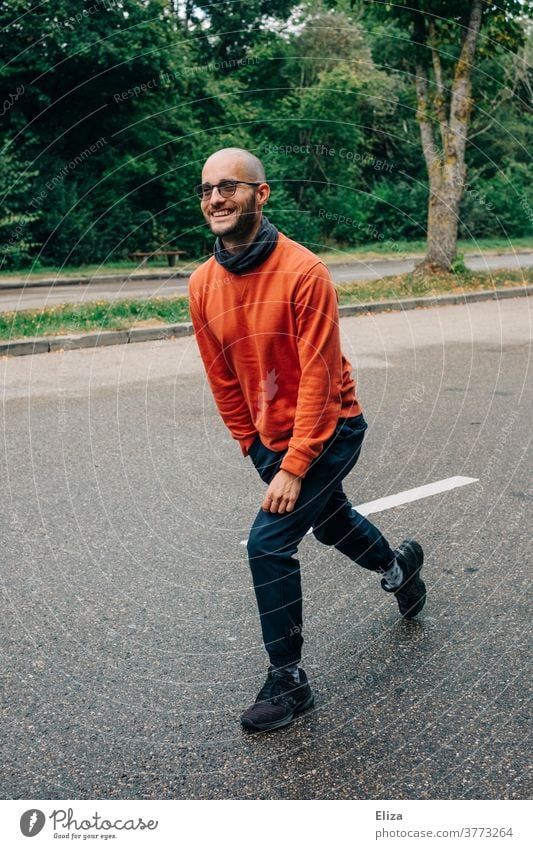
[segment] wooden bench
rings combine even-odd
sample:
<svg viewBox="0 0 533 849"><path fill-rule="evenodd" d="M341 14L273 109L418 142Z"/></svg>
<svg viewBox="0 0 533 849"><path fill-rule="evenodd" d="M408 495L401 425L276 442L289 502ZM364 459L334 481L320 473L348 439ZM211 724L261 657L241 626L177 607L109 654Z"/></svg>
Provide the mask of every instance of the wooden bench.
<svg viewBox="0 0 533 849"><path fill-rule="evenodd" d="M178 257L187 253L183 250L175 250L167 251L155 250L148 252L133 252L129 254L129 258L138 262L138 268L141 268L145 266L150 257L166 256L170 267L176 266Z"/></svg>

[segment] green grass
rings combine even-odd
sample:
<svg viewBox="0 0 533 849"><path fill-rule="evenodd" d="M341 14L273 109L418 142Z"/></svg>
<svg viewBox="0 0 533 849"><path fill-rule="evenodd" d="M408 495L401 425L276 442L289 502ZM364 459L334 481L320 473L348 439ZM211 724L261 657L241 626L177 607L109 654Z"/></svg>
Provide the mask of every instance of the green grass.
<svg viewBox="0 0 533 849"><path fill-rule="evenodd" d="M362 259L383 258L399 258L403 255L424 254L426 247L426 241L397 241L393 250L389 243L378 242L352 247L344 245L335 245L322 249L310 246L326 263L347 262L352 258ZM85 276L115 274L126 274L138 271L137 263L127 260L96 264L72 266L44 266L5 270L0 271L0 279L14 278L35 279L53 277L57 275L72 276ZM510 252L522 250L533 250L533 241L530 236L512 239L498 238L484 238L477 240L465 240L458 243L458 252L474 253L489 251L499 251ZM165 259L151 259L143 271L179 270L190 271L199 265L201 261L185 257L174 269L170 269Z"/></svg>
<svg viewBox="0 0 533 849"><path fill-rule="evenodd" d="M131 299L109 302L103 300L78 304L67 304L35 310L24 310L0 313L0 339L8 339L112 330L190 321L187 296L169 298L157 297L146 300ZM415 273L373 281L356 282L337 286L341 304L435 295L447 293L456 293L521 285L533 283L533 268L491 273L467 272L459 275L445 274L434 276L420 276Z"/></svg>
<svg viewBox="0 0 533 849"><path fill-rule="evenodd" d="M340 304L357 302L376 301L402 298L427 297L442 294L467 292L524 285L533 283L533 268L525 268L517 271L500 271L485 273L469 271L459 274L419 275L414 273L385 278L375 281L366 281L337 285Z"/></svg>
<svg viewBox="0 0 533 849"><path fill-rule="evenodd" d="M190 320L187 296L170 298L153 298L149 300L128 299L110 302L104 301L85 302L81 304L66 304L35 310L23 310L0 313L0 338L34 337L122 329L162 324L172 324Z"/></svg>

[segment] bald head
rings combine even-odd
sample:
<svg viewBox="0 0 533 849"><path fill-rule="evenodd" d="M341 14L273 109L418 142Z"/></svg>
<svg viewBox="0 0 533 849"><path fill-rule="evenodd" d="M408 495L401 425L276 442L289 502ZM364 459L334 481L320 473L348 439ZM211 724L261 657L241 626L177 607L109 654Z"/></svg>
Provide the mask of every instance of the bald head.
<svg viewBox="0 0 533 849"><path fill-rule="evenodd" d="M265 170L260 159L250 152L244 149L236 147L229 147L218 150L214 153L206 160L203 171L210 170L212 166L230 173L238 174L240 179L244 179L254 182L266 182Z"/></svg>
<svg viewBox="0 0 533 849"><path fill-rule="evenodd" d="M235 147L229 147L217 151L210 156L205 163L202 172L202 185L210 188L208 192L201 191L201 207L203 215L213 234L222 240L225 248L235 253L239 253L252 241L261 224L262 210L269 197L271 187L266 183L264 169L260 160L247 150ZM220 184L224 187L221 193Z"/></svg>

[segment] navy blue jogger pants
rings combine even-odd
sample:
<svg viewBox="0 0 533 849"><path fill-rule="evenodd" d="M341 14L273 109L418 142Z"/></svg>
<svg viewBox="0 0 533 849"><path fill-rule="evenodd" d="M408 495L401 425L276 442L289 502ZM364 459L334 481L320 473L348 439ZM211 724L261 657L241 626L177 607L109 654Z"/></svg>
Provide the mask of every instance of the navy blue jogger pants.
<svg viewBox="0 0 533 849"><path fill-rule="evenodd" d="M274 514L259 510L250 532L248 543L248 554L259 611L264 643L272 664L277 667L299 662L301 658L302 639L302 599L299 561L294 556L302 539L311 527L317 540L340 551L362 567L376 572L387 571L394 563L394 554L385 538L375 526L352 507L342 488L342 480L354 467L358 459L367 425L362 414L348 419L339 419L334 433L325 444L322 452L311 465L302 483L300 495L292 513ZM264 482L269 483L278 471L285 453L270 451L257 436L249 451L250 457Z"/></svg>

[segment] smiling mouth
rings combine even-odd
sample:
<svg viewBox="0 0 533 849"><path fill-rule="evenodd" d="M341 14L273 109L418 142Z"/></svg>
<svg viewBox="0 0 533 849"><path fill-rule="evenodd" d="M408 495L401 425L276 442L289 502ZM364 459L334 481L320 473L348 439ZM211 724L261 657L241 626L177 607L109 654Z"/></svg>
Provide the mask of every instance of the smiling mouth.
<svg viewBox="0 0 533 849"><path fill-rule="evenodd" d="M228 216L232 214L233 214L233 210L222 210L218 211L215 211L211 213L211 217L214 218L220 219Z"/></svg>

